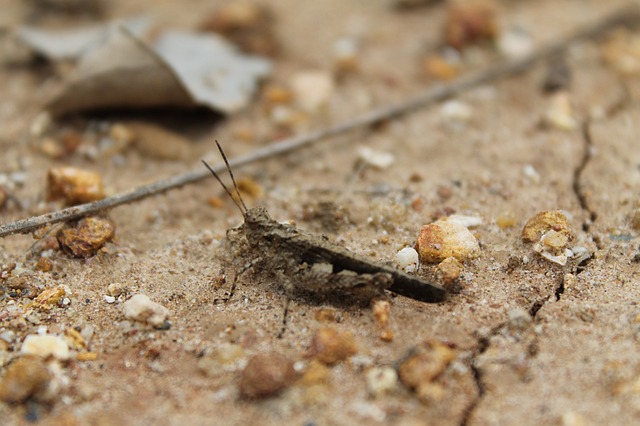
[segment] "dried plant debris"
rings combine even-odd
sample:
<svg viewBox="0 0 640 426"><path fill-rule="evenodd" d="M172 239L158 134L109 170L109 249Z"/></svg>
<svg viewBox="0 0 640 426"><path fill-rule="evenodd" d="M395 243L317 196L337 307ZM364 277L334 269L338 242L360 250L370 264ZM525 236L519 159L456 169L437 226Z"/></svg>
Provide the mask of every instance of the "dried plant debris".
<svg viewBox="0 0 640 426"><path fill-rule="evenodd" d="M47 109L55 116L92 109L170 107L192 108L204 106L223 113L233 113L245 107L257 86L257 80L270 72L270 62L265 59L241 54L231 45L222 38L212 34L201 35L175 31L162 33L153 46L147 44L122 26L110 27L103 42L88 51L80 60L77 67L63 91L48 102Z"/></svg>
<svg viewBox="0 0 640 426"><path fill-rule="evenodd" d="M102 43L110 28L114 26L121 26L135 36L140 36L148 30L150 22L145 18L134 18L116 22L89 26L68 30L50 31L28 26L19 27L16 34L17 39L37 54L53 61L66 60L76 60L89 50Z"/></svg>
<svg viewBox="0 0 640 426"><path fill-rule="evenodd" d="M88 258L94 256L97 252L106 242L111 240L115 234L115 224L110 220L106 218L95 216L90 216L67 224L58 232L57 237L59 243L64 251L74 257L83 258Z"/></svg>

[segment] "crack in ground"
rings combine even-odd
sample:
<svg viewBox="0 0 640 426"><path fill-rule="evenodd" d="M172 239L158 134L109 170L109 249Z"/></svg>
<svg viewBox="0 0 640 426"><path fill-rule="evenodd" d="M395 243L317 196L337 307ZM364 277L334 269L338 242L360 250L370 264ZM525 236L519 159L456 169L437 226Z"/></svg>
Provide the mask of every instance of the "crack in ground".
<svg viewBox="0 0 640 426"><path fill-rule="evenodd" d="M592 157L593 142L590 130L591 120L586 118L581 127L584 144L583 154L580 162L574 170L572 186L573 190L582 210L588 213L588 220L583 223L582 226L583 231L589 232L591 224L597 219L597 213L591 209L585 193L583 189L582 176L584 171Z"/></svg>
<svg viewBox="0 0 640 426"><path fill-rule="evenodd" d="M468 405L463 412L462 418L460 422L460 426L467 426L475 410L485 396L486 388L483 379L483 374L480 368L476 364L478 358L487 351L490 345L490 339L498 333L506 324L506 321L493 328L489 334L485 336L479 336L477 340L478 345L471 358L469 364L477 390L477 395Z"/></svg>

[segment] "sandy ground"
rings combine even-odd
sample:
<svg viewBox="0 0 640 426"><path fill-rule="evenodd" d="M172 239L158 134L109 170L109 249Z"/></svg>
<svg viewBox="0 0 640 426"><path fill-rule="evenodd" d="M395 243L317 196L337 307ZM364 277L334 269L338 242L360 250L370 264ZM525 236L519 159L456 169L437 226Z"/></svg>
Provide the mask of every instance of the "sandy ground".
<svg viewBox="0 0 640 426"><path fill-rule="evenodd" d="M17 340L6 346L1 358L4 368L20 349L21 339L45 325L49 333L94 328L87 349L98 355L95 361L68 361L62 368L70 383L51 404L0 405L3 424L20 424L35 416L44 424L346 424L363 423L470 425L499 424L631 424L640 421L640 381L637 235L628 218L639 205L640 167L638 79L621 77L603 63L598 42L576 45L565 55L573 76L569 95L578 124L572 131L539 126L551 100L540 89L547 67L541 63L524 74L471 90L458 98L472 108L470 120L452 124L435 105L371 130L351 133L315 147L236 171L238 176L252 176L263 188L263 196L247 199L248 205L264 205L277 220L295 220L296 224L379 261L389 261L400 248L414 243L421 227L432 220L433 211L445 208L484 219L473 232L481 244L481 256L465 263L461 291L440 304L427 304L401 297L393 297L390 324L394 337L390 343L379 339L380 327L369 307L339 300L303 297L293 298L284 335L278 338L286 296L277 284L250 272L241 278L232 301L215 303L229 288L213 284L238 266L224 233L243 219L231 202L214 209L207 200L223 194L213 179L115 209L108 214L117 226L114 246L85 261L54 253L55 273L36 273L45 287L64 285L71 290L69 305L38 313L19 327L5 318L0 331L15 330ZM445 8L441 5L400 13L381 0L303 2L281 0L268 2L277 17L277 31L286 51L276 60L273 81L286 84L290 75L308 69L331 70L333 43L348 35L361 39L360 73L339 83L326 112L304 124L302 131L342 120L375 106L403 99L430 84L420 72L419 61L440 40ZM243 113L217 121L211 116L177 116L178 128L194 140L188 160L161 161L127 150L123 161L91 160L79 155L53 161L22 136L44 96L62 83L49 68L7 67L0 69L2 104L0 115L1 173L24 168L27 178L12 194L24 202L23 210L12 204L0 212L3 224L58 207L53 203L42 203L47 169L55 165L72 165L100 172L111 194L197 167L200 158L216 159L212 138L222 141L230 157L251 151L279 134L260 101ZM313 334L327 325L352 333L359 349L354 358L323 370L326 377L318 382L293 382L279 395L258 401L239 397L239 374L251 355L275 351L290 357L303 372ZM435 381L438 394L425 401L401 384L385 395L374 397L367 391L366 372L374 366L396 366L409 349L430 339L445 342L455 348L455 358ZM629 1L542 1L500 2L500 19L505 27L521 26L542 44ZM560 266L541 258L519 236L528 218L543 210L567 211L576 241L594 254L590 262ZM165 2L109 2L108 17L144 13L166 27L193 28L213 5L205 1ZM171 329L162 331L124 320L121 300L109 305L104 298L111 283L122 283L130 294L144 293L170 310ZM11 236L0 240L1 264L16 262L32 268L36 260L26 254L33 243L31 236ZM331 228L303 212L319 201L332 201L344 210L347 220ZM357 168L358 146L395 154L395 162L385 170ZM6 29L25 19L23 5L10 3L1 23ZM21 306L29 301L4 294L0 300L3 311L10 301ZM499 228L496 219L510 215L516 220L514 227ZM248 129L257 136L254 141L236 141L238 132ZM519 327L512 315L526 311L532 320ZM328 324L316 318L328 309L336 315ZM424 265L420 274L434 278L434 265ZM479 55L480 67L491 57Z"/></svg>

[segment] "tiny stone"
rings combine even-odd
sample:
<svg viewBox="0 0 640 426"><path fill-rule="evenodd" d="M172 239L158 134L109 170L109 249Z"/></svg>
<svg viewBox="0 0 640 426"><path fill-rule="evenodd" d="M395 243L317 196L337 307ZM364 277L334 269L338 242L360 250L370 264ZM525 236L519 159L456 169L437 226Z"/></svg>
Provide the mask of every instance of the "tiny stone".
<svg viewBox="0 0 640 426"><path fill-rule="evenodd" d="M416 272L419 268L419 257L418 253L414 248L410 247L405 247L398 252L395 257L395 262L398 267L405 272L411 274Z"/></svg>
<svg viewBox="0 0 640 426"><path fill-rule="evenodd" d="M25 355L35 355L44 358L51 356L59 360L67 360L70 355L67 343L60 337L52 335L35 335L33 334L26 337L21 347L21 353Z"/></svg>
<svg viewBox="0 0 640 426"><path fill-rule="evenodd" d="M361 160L367 165L377 169L385 169L392 165L395 161L395 157L393 154L385 152L375 151L370 148L365 146L361 146L358 150L358 155Z"/></svg>
<svg viewBox="0 0 640 426"><path fill-rule="evenodd" d="M49 259L45 257L40 257L36 265L36 269L43 272L50 272L53 268L53 262Z"/></svg>
<svg viewBox="0 0 640 426"><path fill-rule="evenodd" d="M570 229L569 221L562 211L542 211L529 219L522 231L522 240L525 242L538 242L544 234L551 230L559 232L562 231L567 232L571 239L573 238L573 234Z"/></svg>
<svg viewBox="0 0 640 426"><path fill-rule="evenodd" d="M141 294L137 294L124 303L123 310L124 315L126 319L147 323L156 328L162 328L166 327L169 314L168 309L158 303L151 301L148 296Z"/></svg>
<svg viewBox="0 0 640 426"><path fill-rule="evenodd" d="M57 239L63 250L74 257L83 258L88 258L94 256L101 247L108 241L112 239L115 233L115 226L111 220L105 218L91 216L82 219L76 222L69 223L57 233Z"/></svg>
<svg viewBox="0 0 640 426"><path fill-rule="evenodd" d="M486 40L494 40L498 35L499 31L497 19L497 11L495 5L487 1L450 2L448 12L445 25L445 35L446 43L454 48L459 49L476 42Z"/></svg>
<svg viewBox="0 0 640 426"><path fill-rule="evenodd" d="M335 329L331 327L326 327L317 330L312 339L311 348L311 354L319 361L327 365L331 365L344 360L357 353L357 347L352 334L348 332L339 332Z"/></svg>
<svg viewBox="0 0 640 426"><path fill-rule="evenodd" d="M330 308L318 308L314 313L314 317L316 321L323 323L336 322L338 317L337 316L337 310Z"/></svg>
<svg viewBox="0 0 640 426"><path fill-rule="evenodd" d="M574 130L579 125L575 117L574 117L568 93L564 92L557 92L551 97L548 109L544 117L544 121L548 124L556 128L563 130Z"/></svg>
<svg viewBox="0 0 640 426"><path fill-rule="evenodd" d="M445 218L424 226L420 232L416 246L421 262L432 263L438 263L449 257L454 257L461 261L475 257L479 252L479 246L477 241L473 234L464 226L454 221L450 221Z"/></svg>
<svg viewBox="0 0 640 426"><path fill-rule="evenodd" d="M392 392L397 389L398 379L398 375L395 369L391 367L385 366L383 367L373 367L366 372L366 384L368 393L374 397L380 397Z"/></svg>
<svg viewBox="0 0 640 426"><path fill-rule="evenodd" d="M523 30L518 28L513 28L502 33L497 42L498 47L501 53L510 58L518 58L530 54L534 47L534 41L530 34Z"/></svg>
<svg viewBox="0 0 640 426"><path fill-rule="evenodd" d="M291 86L297 101L307 112L316 112L321 108L327 104L333 93L335 85L331 74L323 71L309 71L293 75L291 79Z"/></svg>
<svg viewBox="0 0 640 426"><path fill-rule="evenodd" d="M108 285L107 290L107 291L110 296L117 297L124 293L125 292L125 288L122 284L118 283L112 283Z"/></svg>
<svg viewBox="0 0 640 426"><path fill-rule="evenodd" d="M446 369L451 362L454 361L457 355L456 351L448 345L438 341L430 340L413 349L409 353L401 362L398 368L399 377L401 382L406 386L416 392L421 401L426 402L432 399L437 399L442 390L437 384L433 383Z"/></svg>
<svg viewBox="0 0 640 426"><path fill-rule="evenodd" d="M451 100L444 103L441 108L441 113L443 118L451 122L464 122L468 121L472 118L473 112L472 107L462 101Z"/></svg>
<svg viewBox="0 0 640 426"><path fill-rule="evenodd" d="M449 257L444 260L437 266L436 271L438 277L442 282L444 286L448 291L452 291L458 283L461 275L464 269L462 263L458 261L455 257Z"/></svg>
<svg viewBox="0 0 640 426"><path fill-rule="evenodd" d="M59 303L66 293L64 287L60 286L58 287L48 288L43 291L35 298L34 303L35 306L42 309L50 309Z"/></svg>
<svg viewBox="0 0 640 426"><path fill-rule="evenodd" d="M63 199L67 205L73 205L85 203L102 199L105 196L102 179L99 174L94 172L70 167L57 167L49 170L47 177L47 199L52 200Z"/></svg>
<svg viewBox="0 0 640 426"><path fill-rule="evenodd" d="M254 355L249 361L241 374L240 381L240 391L241 395L247 398L261 398L276 395L293 382L296 376L292 361L284 356L276 353Z"/></svg>
<svg viewBox="0 0 640 426"><path fill-rule="evenodd" d="M505 229L514 227L516 224L516 219L512 212L505 212L500 214L499 214L497 218L496 219L496 224L499 228L503 230Z"/></svg>
<svg viewBox="0 0 640 426"><path fill-rule="evenodd" d="M22 356L6 368L0 382L0 400L10 403L20 403L43 392L47 387L52 379L52 375L45 363L40 357L32 356Z"/></svg>
<svg viewBox="0 0 640 426"><path fill-rule="evenodd" d="M112 296L104 295L104 301L105 299L106 303L111 304L115 303L116 300L115 297Z"/></svg>

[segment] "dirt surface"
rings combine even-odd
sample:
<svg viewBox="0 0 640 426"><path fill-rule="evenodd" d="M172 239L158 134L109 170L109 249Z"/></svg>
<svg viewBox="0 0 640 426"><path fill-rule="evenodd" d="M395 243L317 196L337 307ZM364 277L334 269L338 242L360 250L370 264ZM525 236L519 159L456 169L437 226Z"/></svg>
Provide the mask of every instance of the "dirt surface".
<svg viewBox="0 0 640 426"><path fill-rule="evenodd" d="M284 334L279 338L287 296L279 284L250 271L240 277L233 298L224 303L233 276L243 266L242 253L227 241L226 230L241 223L241 215L212 179L109 211L116 228L116 239L90 259L75 259L58 250L52 250L53 272L35 270L42 246L30 251L32 236L11 236L0 240L0 264L16 263L30 271L37 292L64 285L68 301L46 309L35 309L30 298L2 287L0 333L11 331L14 337L0 348L0 368L6 371L19 354L24 337L39 332L60 335L75 328L86 341L71 354L95 354L95 360L71 359L60 364L67 384L49 402L0 403L3 424L23 424L30 419L45 424L276 424L323 425L363 423L469 425L500 424L632 424L640 421L640 326L638 252L640 170L639 77L620 75L602 60L602 40L574 45L565 56L571 74L569 97L576 124L567 129L541 124L553 100L541 88L548 66L541 62L523 74L468 91L455 99L470 107L470 117L455 119L439 105L291 154L236 171L237 177L252 177L263 193L245 200L251 206L264 205L276 220L292 220L301 228L327 237L373 260L390 263L399 249L414 244L421 228L444 210L482 218L484 222L471 230L480 243L481 256L465 261L459 291L443 303L427 304L399 296L391 298L391 342L381 339L381 325L369 305L341 297L296 296L290 302ZM273 121L263 96L244 112L223 119L207 113L148 113L133 119L163 122L192 140L186 158L159 160L131 148L115 156L92 159L78 152L55 159L40 149L42 140L25 136L44 99L63 84L64 66L13 64L0 68L0 130L1 172L22 181L9 187L12 198L0 212L2 224L62 207L45 199L47 171L53 166L70 165L99 172L110 195L195 168L202 157L218 162L213 139L221 141L230 157L246 153L277 138L341 121L371 108L402 99L435 82L423 73L420 62L441 43L445 4L399 12L387 1L324 0L320 2L266 1L276 18L276 31L283 47L269 81L286 87L292 75L312 69L332 74L334 44L343 37L357 37L359 72L339 80L327 107L284 130ZM497 6L502 31L517 27L529 32L536 47L597 19L629 1L501 1ZM426 342L440 342L456 353L420 392L396 382L387 392L376 396L366 378L373 367L400 367L411 349ZM562 266L541 257L520 236L527 219L545 210L562 210L570 220L575 246L585 247L592 257ZM297 375L277 396L253 400L240 396L240 374L252 355L277 352L293 360ZM213 8L211 2L109 2L102 20L145 13L160 27L194 29ZM314 333L328 326L353 335L358 352L347 361L320 367L309 353ZM171 328L164 330L124 318L124 300L141 292L170 310ZM89 18L40 15L26 2L5 2L0 25L5 34L23 22L73 26ZM89 127L129 121L132 115L116 112L78 117L55 125L84 134ZM482 68L498 60L492 47L479 45L463 60L463 71ZM395 155L392 165L382 170L360 164L358 151L363 146ZM114 282L127 290L111 304L105 298ZM436 265L422 265L420 275L437 280ZM324 212L318 202L331 202L339 209ZM212 207L212 196L225 201L221 207ZM506 218L513 218L513 226L498 226Z"/></svg>

